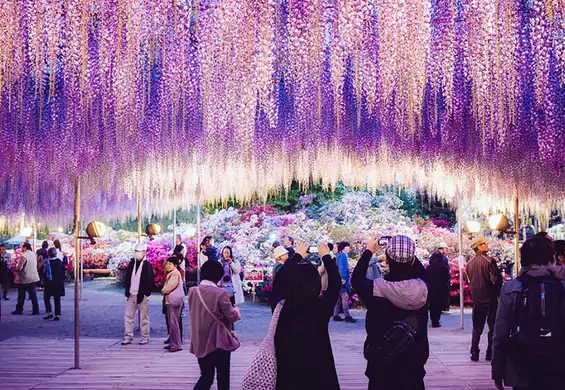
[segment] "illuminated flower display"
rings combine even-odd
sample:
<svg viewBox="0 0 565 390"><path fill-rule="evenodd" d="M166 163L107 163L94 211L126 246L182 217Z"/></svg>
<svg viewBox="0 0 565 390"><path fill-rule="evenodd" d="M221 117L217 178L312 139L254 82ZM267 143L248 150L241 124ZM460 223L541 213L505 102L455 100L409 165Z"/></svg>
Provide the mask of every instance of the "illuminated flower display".
<svg viewBox="0 0 565 390"><path fill-rule="evenodd" d="M84 217L120 217L136 213L136 194L142 191L145 211L163 212L201 200L238 198L244 200L290 184L293 177L305 184L320 179L328 187L340 179L347 185L420 187L445 198L479 199L504 208L517 192L525 206L563 206L562 188L565 140L565 9L561 1L426 0L127 0L4 0L0 4L0 144L4 146L0 166L0 213L11 216L24 212L55 224L72 220L75 182L81 178Z"/></svg>

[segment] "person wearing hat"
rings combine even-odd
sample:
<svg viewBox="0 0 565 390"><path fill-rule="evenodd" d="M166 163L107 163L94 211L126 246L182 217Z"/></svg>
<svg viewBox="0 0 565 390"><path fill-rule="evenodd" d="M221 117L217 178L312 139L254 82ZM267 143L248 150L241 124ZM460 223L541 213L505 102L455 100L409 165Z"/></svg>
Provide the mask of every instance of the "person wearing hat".
<svg viewBox="0 0 565 390"><path fill-rule="evenodd" d="M148 298L151 294L154 284L154 273L153 266L145 258L147 247L145 244L137 243L134 249L134 257L130 262L127 268L124 281L125 285L125 295L127 299L125 315L125 326L124 339L121 344L126 345L131 344L133 340L134 319L135 315L139 310L140 316L141 338L139 344L143 345L149 342L150 325L149 316Z"/></svg>
<svg viewBox="0 0 565 390"><path fill-rule="evenodd" d="M364 355L367 360L365 375L369 378L369 390L409 390L424 389L425 365L429 356L429 347L427 331L428 312L427 301L428 293L424 267L415 256L415 243L410 237L399 235L392 238L386 248L385 255L390 271L385 277L373 280L367 279L367 272L371 258L379 247L378 240L370 241L352 273L352 285L367 307L366 322L367 336L364 347ZM406 339L400 335L409 335Z"/></svg>
<svg viewBox="0 0 565 390"><path fill-rule="evenodd" d="M488 344L485 358L489 362L492 358L492 340L498 304L498 299L502 285L502 277L495 260L487 255L489 249L487 241L484 236L479 236L472 241L471 248L475 251L475 255L467 264L466 270L470 283L471 295L473 302L473 309L472 316L473 326L471 346L470 352L472 361L479 361L479 343L486 321L489 327L488 336Z"/></svg>
<svg viewBox="0 0 565 390"><path fill-rule="evenodd" d="M441 264L444 268L448 270L448 275L450 270L449 261L447 255L448 249L448 245L443 241L439 243L436 249L431 255L429 259L429 264L435 263L435 260L437 260L437 256L441 256L442 260ZM450 309L450 294L448 289L443 298L444 302L444 307L441 309L448 314ZM443 274L446 272L438 271Z"/></svg>
<svg viewBox="0 0 565 390"><path fill-rule="evenodd" d="M276 307L277 303L282 299L284 299L285 293L283 291L286 285L284 271L281 276L279 273L282 270L285 263L289 257L289 252L285 247L281 245L274 248L273 255L276 261L277 262L273 268L272 275L272 290L270 298L270 302L273 313ZM275 280L277 281L275 284Z"/></svg>

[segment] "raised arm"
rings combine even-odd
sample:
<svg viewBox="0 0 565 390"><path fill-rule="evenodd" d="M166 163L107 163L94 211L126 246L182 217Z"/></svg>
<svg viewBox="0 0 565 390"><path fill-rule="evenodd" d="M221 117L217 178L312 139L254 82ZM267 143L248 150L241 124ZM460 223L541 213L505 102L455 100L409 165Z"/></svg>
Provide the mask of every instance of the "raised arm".
<svg viewBox="0 0 565 390"><path fill-rule="evenodd" d="M370 261L378 245L376 241L371 241L359 260L352 274L352 286L357 293L363 300L366 306L368 305L373 294L373 281L366 278L366 276Z"/></svg>
<svg viewBox="0 0 565 390"><path fill-rule="evenodd" d="M325 270L327 274L328 280L328 285L327 290L323 292L321 298L324 312L329 317L332 315L334 307L338 299L341 288L341 279L337 264L328 253L323 255L322 259Z"/></svg>

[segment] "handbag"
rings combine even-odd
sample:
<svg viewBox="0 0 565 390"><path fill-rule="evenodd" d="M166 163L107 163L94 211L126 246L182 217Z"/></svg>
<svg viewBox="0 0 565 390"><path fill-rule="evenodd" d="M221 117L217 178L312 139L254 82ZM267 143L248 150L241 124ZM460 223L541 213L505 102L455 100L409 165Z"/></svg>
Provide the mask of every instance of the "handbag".
<svg viewBox="0 0 565 390"><path fill-rule="evenodd" d="M278 303L273 314L266 337L259 346L259 349L245 375L242 384L242 390L253 390L257 389L266 390L275 390L277 381L277 363L275 345L275 335L281 310L284 304L284 300Z"/></svg>
<svg viewBox="0 0 565 390"><path fill-rule="evenodd" d="M182 306L184 303L184 298L185 298L182 280L182 279L179 274L179 282L176 288L169 294L168 299L168 304L171 306L175 307Z"/></svg>
<svg viewBox="0 0 565 390"><path fill-rule="evenodd" d="M234 351L240 347L241 345L238 338L236 333L231 329L226 326L224 322L222 322L219 318L214 315L205 302L203 298L199 287L197 287L196 290L199 297L200 301L207 312L212 316L214 320L222 326L227 332L228 336L231 345L230 350L224 349L230 351Z"/></svg>
<svg viewBox="0 0 565 390"><path fill-rule="evenodd" d="M410 315L402 320L392 322L391 326L376 346L373 342L366 341L364 347L364 357L369 361L379 361L386 364L390 364L409 353L415 345L418 328L418 315Z"/></svg>

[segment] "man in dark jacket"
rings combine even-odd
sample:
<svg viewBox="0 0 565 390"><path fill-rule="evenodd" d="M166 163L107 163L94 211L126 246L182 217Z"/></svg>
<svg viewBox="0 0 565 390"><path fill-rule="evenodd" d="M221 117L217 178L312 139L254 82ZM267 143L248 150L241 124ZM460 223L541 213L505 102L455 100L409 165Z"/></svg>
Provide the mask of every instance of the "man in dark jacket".
<svg viewBox="0 0 565 390"><path fill-rule="evenodd" d="M427 288L424 279L425 271L415 256L415 243L408 237L399 235L392 238L386 249L386 260L391 270L385 277L371 281L365 277L371 258L378 248L378 241L371 241L354 269L352 277L352 285L367 306L366 324L367 337L363 352L367 361L366 375L369 379L369 390L424 390L425 365L429 355L429 347L427 333ZM408 345L400 343L395 347L386 342L384 337L391 329L394 321L400 321L415 332L414 343Z"/></svg>
<svg viewBox="0 0 565 390"><path fill-rule="evenodd" d="M471 248L475 251L475 255L469 262L466 269L470 282L471 295L473 302L473 310L472 314L473 326L471 349L471 361L479 361L479 343L484 327L486 321L489 327L488 336L488 345L486 353L486 361L492 360L492 340L500 290L502 286L502 276L496 264L496 260L488 256L489 248L485 237L476 237L471 244Z"/></svg>
<svg viewBox="0 0 565 390"><path fill-rule="evenodd" d="M444 266L442 253L438 251L434 251L431 256L429 261L429 265L426 269L426 273L428 285L428 297L430 316L432 327L436 328L441 326L440 321L441 313L445 306L447 296L449 296L450 278L449 269Z"/></svg>
<svg viewBox="0 0 565 390"><path fill-rule="evenodd" d="M148 343L150 330L148 299L154 286L154 272L153 267L145 258L147 246L143 244L137 244L135 247L134 258L130 262L126 271L125 280L125 295L127 298L125 317L125 326L124 339L121 344L126 345L131 344L133 340L134 315L139 311L140 315L141 339L139 344L143 345Z"/></svg>

